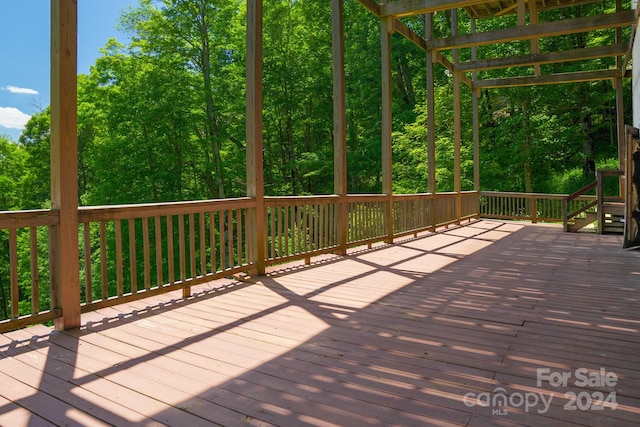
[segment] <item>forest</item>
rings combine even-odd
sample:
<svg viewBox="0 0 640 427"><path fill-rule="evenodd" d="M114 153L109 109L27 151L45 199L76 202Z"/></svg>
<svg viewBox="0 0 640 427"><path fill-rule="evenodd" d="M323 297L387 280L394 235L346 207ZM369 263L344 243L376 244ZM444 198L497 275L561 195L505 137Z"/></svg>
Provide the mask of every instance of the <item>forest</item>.
<svg viewBox="0 0 640 427"><path fill-rule="evenodd" d="M109 39L89 74L78 75L79 202L83 206L212 199L245 196L245 0L141 0L138 7L124 11L118 26L127 42ZM593 179L594 168L617 168L615 92L609 80L561 85L483 90L480 99L480 169L482 190L571 193ZM266 196L333 194L333 125L330 2L314 0L264 0L264 107L264 175ZM379 20L354 0L345 0L345 42L348 193L381 193L381 73ZM395 193L420 193L428 191L425 53L399 35L393 35L393 187ZM49 157L49 109L33 115L17 142L0 135L0 211L49 208L50 204ZM453 191L453 78L442 66L436 66L436 178L438 191ZM540 51L561 51L615 43L615 30L600 31L540 40ZM471 94L467 87L462 87L462 190L473 190ZM599 1L591 4L540 12L540 22L615 11L614 1ZM478 58L529 54L529 42L514 42L480 47ZM516 25L515 15L483 20L477 22L479 32ZM451 13L436 13L434 20L435 37L451 35ZM479 79L532 74L532 68L481 71ZM543 73L581 71L583 63L542 65ZM423 35L422 19L406 18L403 23ZM458 23L461 33L469 31L470 19L460 10ZM603 69L615 66L615 58L593 59ZM625 122L630 122L631 101L625 98ZM469 49L459 51L461 61L470 59ZM625 97L630 97L630 81L624 81ZM7 246L6 236L0 233L0 245ZM7 277L8 271L0 271L0 282Z"/></svg>

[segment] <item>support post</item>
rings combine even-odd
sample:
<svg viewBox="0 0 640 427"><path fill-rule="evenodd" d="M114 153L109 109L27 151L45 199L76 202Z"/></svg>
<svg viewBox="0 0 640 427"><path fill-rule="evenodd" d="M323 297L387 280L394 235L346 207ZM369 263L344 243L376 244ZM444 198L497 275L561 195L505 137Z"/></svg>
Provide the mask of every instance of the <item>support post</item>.
<svg viewBox="0 0 640 427"><path fill-rule="evenodd" d="M51 193L52 209L59 211L59 223L54 246L57 276L55 280L58 285L58 302L62 312L62 317L55 319L55 330L65 330L79 327L81 323L78 232L78 203L77 94L77 0L51 0L51 122L50 143Z"/></svg>
<svg viewBox="0 0 640 427"><path fill-rule="evenodd" d="M392 178L392 80L391 57L391 35L393 31L393 17L381 18L381 30L382 96L382 134L381 138L382 148L382 193L387 196L387 201L385 211L385 243L392 243L394 238L393 233L393 201Z"/></svg>
<svg viewBox="0 0 640 427"><path fill-rule="evenodd" d="M539 22L539 18L537 6L537 1L528 1L529 9L530 21L530 25L537 25ZM531 51L532 54L539 54L539 39L535 38L530 41ZM539 76L541 73L541 69L540 64L534 64L534 75Z"/></svg>
<svg viewBox="0 0 640 427"><path fill-rule="evenodd" d="M472 87L473 136L473 153L474 175L474 190L478 192L480 191L480 136L479 111L479 106L480 90ZM475 46L471 48L471 57L472 61L477 60L477 49ZM471 32L476 33L476 19L471 19ZM472 82L475 83L477 79L477 72L472 72Z"/></svg>
<svg viewBox="0 0 640 427"><path fill-rule="evenodd" d="M432 202L432 231L435 231L437 224L437 199L435 195L437 191L436 178L436 171L435 152L436 148L435 133L435 81L434 74L435 70L433 50L426 50L426 68L427 102L427 125L428 177L428 192L433 195ZM433 38L433 13L424 14L425 28L425 39L429 40Z"/></svg>
<svg viewBox="0 0 640 427"><path fill-rule="evenodd" d="M257 275L265 275L266 234L265 221L264 186L263 170L262 107L263 102L262 93L262 30L263 0L247 0L247 47L246 84L246 132L247 196L255 199L257 205L251 211L249 217L250 241L251 252Z"/></svg>
<svg viewBox="0 0 640 427"><path fill-rule="evenodd" d="M619 74L613 81L616 95L616 112L617 134L618 153L619 163L619 170L625 170L625 157L626 153L624 113L624 95L622 78ZM625 178L623 174L619 178L619 195L624 196L626 191Z"/></svg>
<svg viewBox="0 0 640 427"><path fill-rule="evenodd" d="M460 224L462 213L461 180L461 98L460 93L461 77L461 72L454 71L453 76L454 112L454 121L453 125L454 141L454 191L456 194L456 224ZM452 37L458 35L458 28L457 9L453 9L451 12ZM459 52L454 48L453 55L453 59L454 65L458 63Z"/></svg>
<svg viewBox="0 0 640 427"><path fill-rule="evenodd" d="M338 253L345 254L347 250L348 230L349 220L348 216L347 185L346 123L346 108L344 54L344 0L332 0L332 44L333 66L333 109L334 131L334 193L340 197L339 206L336 216L337 243L339 247Z"/></svg>

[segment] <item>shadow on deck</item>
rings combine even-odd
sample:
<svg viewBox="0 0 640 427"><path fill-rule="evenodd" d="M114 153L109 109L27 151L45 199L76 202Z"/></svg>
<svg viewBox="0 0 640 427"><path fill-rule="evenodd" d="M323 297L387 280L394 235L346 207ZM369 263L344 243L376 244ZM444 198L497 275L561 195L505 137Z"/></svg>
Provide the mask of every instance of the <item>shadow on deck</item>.
<svg viewBox="0 0 640 427"><path fill-rule="evenodd" d="M195 426L202 425L360 426L499 425L562 426L635 425L640 418L640 258L638 252L622 251L620 236L563 233L559 227L488 221L479 221L466 226L341 257L328 257L308 267L292 266L255 279L255 283L220 281L193 289L195 296L184 301L175 293L85 314L81 330L62 333L40 326L0 335L0 426L75 425Z"/></svg>

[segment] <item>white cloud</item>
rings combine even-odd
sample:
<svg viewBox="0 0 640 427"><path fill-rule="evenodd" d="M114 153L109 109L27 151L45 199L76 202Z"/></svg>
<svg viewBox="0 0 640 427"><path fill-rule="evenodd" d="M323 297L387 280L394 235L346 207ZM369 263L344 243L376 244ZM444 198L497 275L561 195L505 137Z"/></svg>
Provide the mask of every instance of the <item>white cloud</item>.
<svg viewBox="0 0 640 427"><path fill-rule="evenodd" d="M23 88L9 85L1 88L1 90L10 92L11 93L16 94L37 95L40 93L36 90L28 88Z"/></svg>
<svg viewBox="0 0 640 427"><path fill-rule="evenodd" d="M0 127L3 127L11 129L23 129L31 117L18 109L13 107L0 107Z"/></svg>

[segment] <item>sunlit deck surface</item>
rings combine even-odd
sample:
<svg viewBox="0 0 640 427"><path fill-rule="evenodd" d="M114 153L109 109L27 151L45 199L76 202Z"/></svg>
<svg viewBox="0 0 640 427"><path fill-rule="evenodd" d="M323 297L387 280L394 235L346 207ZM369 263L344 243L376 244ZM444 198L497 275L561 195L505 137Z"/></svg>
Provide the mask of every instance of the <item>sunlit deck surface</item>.
<svg viewBox="0 0 640 427"><path fill-rule="evenodd" d="M308 267L291 265L252 282L218 281L194 289L195 297L184 300L176 293L86 314L80 331L62 333L40 326L0 335L0 425L5 427L51 425L193 426L206 425L356 426L505 425L556 426L637 425L640 415L640 253L621 250L621 236L563 233L560 227L482 221L371 250L355 251L345 257L328 257ZM618 375L614 386L580 386L575 375L578 368ZM566 386L552 387L547 380L537 387L537 368L548 368L549 373L571 373ZM474 396L494 396L507 393L507 406L480 406ZM615 390L616 409L584 405ZM534 397L552 399L547 411L542 402L526 410L520 398L525 396L534 404ZM580 400L572 404L566 393L574 391Z"/></svg>

